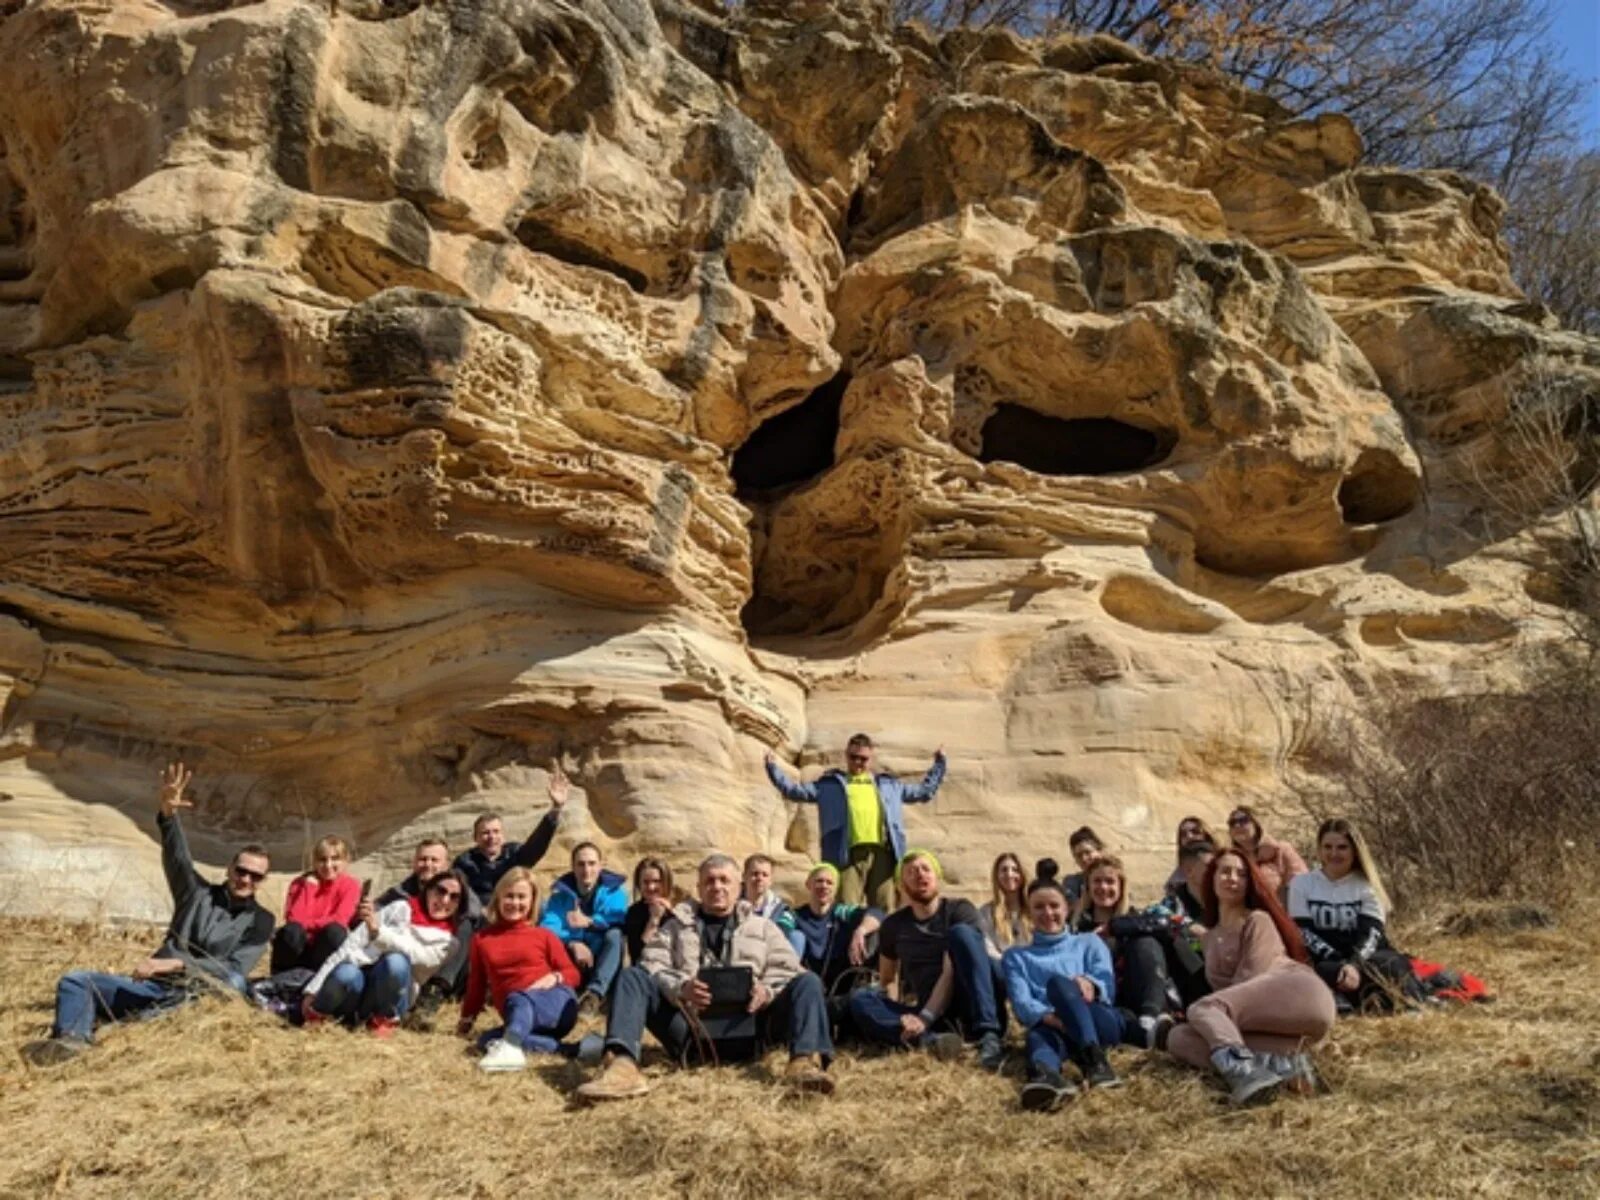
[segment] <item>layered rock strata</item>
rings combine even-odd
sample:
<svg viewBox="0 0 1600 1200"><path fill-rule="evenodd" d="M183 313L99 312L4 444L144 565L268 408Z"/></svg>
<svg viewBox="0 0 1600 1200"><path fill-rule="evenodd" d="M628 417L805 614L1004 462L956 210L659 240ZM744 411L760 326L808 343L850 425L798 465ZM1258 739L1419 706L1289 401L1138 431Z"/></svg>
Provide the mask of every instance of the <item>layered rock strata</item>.
<svg viewBox="0 0 1600 1200"><path fill-rule="evenodd" d="M1300 745L1332 711L1386 689L1513 683L1563 627L1536 580L1535 529L1488 520L1482 480L1509 473L1506 413L1530 386L1578 400L1600 391L1600 346L1557 329L1510 282L1496 195L1464 177L1369 167L1346 119L1295 119L1262 96L1109 41L893 30L877 3L465 0L205 3L36 0L0 16L0 250L0 694L0 908L158 913L163 902L147 821L158 763L181 754L199 773L194 841L212 859L248 836L290 864L327 828L353 835L369 873L397 868L420 831L464 832L484 807L530 823L557 758L580 787L563 837L594 836L624 863L648 847L690 862L708 846L776 852L793 868L815 847L759 771L767 748L813 772L859 727L880 735L886 765L912 772L942 743L953 767L937 803L912 815L913 840L942 849L957 882L977 888L998 849L1062 854L1068 827L1094 823L1151 879L1165 871L1178 816L1282 798Z"/></svg>

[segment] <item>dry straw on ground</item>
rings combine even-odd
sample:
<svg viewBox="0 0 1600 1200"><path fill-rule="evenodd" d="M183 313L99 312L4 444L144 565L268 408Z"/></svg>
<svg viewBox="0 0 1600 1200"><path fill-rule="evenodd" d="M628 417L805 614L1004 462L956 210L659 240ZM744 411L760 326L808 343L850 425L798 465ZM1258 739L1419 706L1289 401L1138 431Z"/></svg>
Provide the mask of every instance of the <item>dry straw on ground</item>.
<svg viewBox="0 0 1600 1200"><path fill-rule="evenodd" d="M403 1032L387 1044L336 1029L292 1030L238 1003L210 1002L175 1015L107 1030L93 1054L47 1073L25 1066L15 1049L47 1028L55 977L71 967L128 968L148 951L151 933L31 922L0 922L0 1040L0 1128L7 1133L0 1196L180 1196L495 1197L533 1194L687 1196L1158 1196L1600 1196L1600 1037L1594 1024L1600 972L1583 920L1556 929L1450 938L1412 933L1408 945L1490 977L1501 997L1493 1006L1342 1024L1318 1058L1334 1094L1231 1112L1212 1083L1158 1055L1118 1052L1127 1088L1083 1097L1061 1113L1040 1117L1017 1110L1017 1061L1002 1078L913 1056L843 1057L834 1099L786 1099L770 1081L779 1057L762 1066L669 1074L656 1063L649 1099L602 1109L575 1109L570 1097L580 1069L553 1063L518 1076L482 1077L454 1037Z"/></svg>

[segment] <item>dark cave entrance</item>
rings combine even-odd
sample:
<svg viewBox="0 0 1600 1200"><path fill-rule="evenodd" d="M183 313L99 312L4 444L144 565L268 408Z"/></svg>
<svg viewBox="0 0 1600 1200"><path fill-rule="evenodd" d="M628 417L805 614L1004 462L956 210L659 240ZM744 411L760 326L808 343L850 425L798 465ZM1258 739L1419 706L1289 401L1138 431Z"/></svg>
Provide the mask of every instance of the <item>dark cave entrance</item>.
<svg viewBox="0 0 1600 1200"><path fill-rule="evenodd" d="M984 462L1005 461L1045 475L1109 475L1141 470L1158 464L1169 455L1177 439L1169 433L1154 431L1106 417L1054 418L1020 405L1001 403L982 426L979 459Z"/></svg>

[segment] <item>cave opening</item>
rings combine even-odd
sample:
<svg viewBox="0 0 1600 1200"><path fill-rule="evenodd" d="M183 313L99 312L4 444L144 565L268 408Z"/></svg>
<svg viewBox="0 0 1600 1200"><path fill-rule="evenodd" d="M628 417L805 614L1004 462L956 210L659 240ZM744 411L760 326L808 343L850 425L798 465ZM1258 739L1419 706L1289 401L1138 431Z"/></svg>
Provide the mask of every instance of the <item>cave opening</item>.
<svg viewBox="0 0 1600 1200"><path fill-rule="evenodd" d="M848 373L841 372L796 405L762 423L733 455L732 475L739 498L747 500L794 487L820 475L834 463L834 446L839 430L842 399L851 379Z"/></svg>
<svg viewBox="0 0 1600 1200"><path fill-rule="evenodd" d="M1344 519L1350 525L1375 525L1397 519L1413 509L1418 499L1419 485L1415 476L1393 454L1368 448L1359 456L1350 473L1339 485L1337 501Z"/></svg>
<svg viewBox="0 0 1600 1200"><path fill-rule="evenodd" d="M984 462L1005 461L1045 475L1110 475L1147 469L1169 456L1177 439L1171 433L1146 429L1108 417L1055 418L1018 404L1000 403L982 427L979 459Z"/></svg>

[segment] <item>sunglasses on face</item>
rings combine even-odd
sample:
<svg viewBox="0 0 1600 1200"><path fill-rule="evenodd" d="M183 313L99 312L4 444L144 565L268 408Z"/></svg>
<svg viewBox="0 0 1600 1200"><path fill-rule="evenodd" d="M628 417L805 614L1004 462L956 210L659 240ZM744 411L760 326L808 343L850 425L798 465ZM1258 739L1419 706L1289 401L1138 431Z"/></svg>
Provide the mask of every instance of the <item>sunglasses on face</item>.
<svg viewBox="0 0 1600 1200"><path fill-rule="evenodd" d="M432 894L440 898L459 902L462 894L460 890L456 888L437 888L432 890Z"/></svg>
<svg viewBox="0 0 1600 1200"><path fill-rule="evenodd" d="M235 863L231 869L236 878L256 884L261 883L266 877L265 873L251 870Z"/></svg>
<svg viewBox="0 0 1600 1200"><path fill-rule="evenodd" d="M1252 824L1252 818L1244 814L1237 814L1230 817L1228 821L1230 826L1242 826Z"/></svg>

